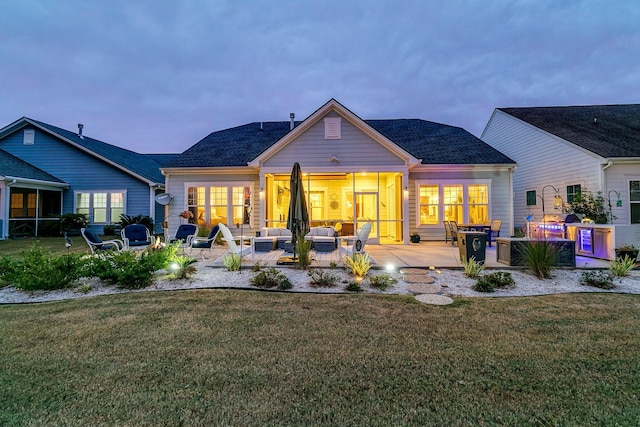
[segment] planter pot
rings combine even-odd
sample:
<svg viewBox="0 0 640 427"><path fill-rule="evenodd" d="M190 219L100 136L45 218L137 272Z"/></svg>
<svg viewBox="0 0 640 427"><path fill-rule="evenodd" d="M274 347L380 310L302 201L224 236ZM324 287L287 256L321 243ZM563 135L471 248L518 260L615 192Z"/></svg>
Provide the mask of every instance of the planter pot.
<svg viewBox="0 0 640 427"><path fill-rule="evenodd" d="M636 260L639 252L638 250L631 250L615 249L615 252L616 258L623 258L623 260L625 256L627 256L633 260Z"/></svg>
<svg viewBox="0 0 640 427"><path fill-rule="evenodd" d="M410 239L411 243L419 243L420 241L420 236L418 235L412 235L414 236L410 236Z"/></svg>

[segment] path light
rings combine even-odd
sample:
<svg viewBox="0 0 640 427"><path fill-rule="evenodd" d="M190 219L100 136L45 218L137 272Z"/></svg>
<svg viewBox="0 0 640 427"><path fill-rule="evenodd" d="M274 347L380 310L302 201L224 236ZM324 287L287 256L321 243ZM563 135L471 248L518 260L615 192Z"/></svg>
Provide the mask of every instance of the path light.
<svg viewBox="0 0 640 427"><path fill-rule="evenodd" d="M385 268L386 268L386 270L391 272L395 271L395 266L392 264L387 264Z"/></svg>
<svg viewBox="0 0 640 427"><path fill-rule="evenodd" d="M170 270L174 271L174 272L179 270L180 267L178 263L174 261L172 262L171 262L169 266Z"/></svg>

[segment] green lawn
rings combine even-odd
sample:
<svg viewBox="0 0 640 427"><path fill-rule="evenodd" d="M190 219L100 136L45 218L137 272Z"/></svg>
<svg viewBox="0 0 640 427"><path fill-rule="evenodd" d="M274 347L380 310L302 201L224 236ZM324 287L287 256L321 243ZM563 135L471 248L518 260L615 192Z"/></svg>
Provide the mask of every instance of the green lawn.
<svg viewBox="0 0 640 427"><path fill-rule="evenodd" d="M22 252L28 251L33 244L37 242L45 251L55 253L66 253L67 251L63 237L41 237L37 238L25 238L0 240L0 256L6 255L13 258L19 257ZM70 250L71 253L91 253L82 236L70 236L72 243ZM105 240L116 238L116 236L104 237Z"/></svg>
<svg viewBox="0 0 640 427"><path fill-rule="evenodd" d="M287 294L243 291L200 290L196 291L130 293L43 304L0 306L0 425L332 425L443 425L493 425L536 426L559 425L640 425L640 295L581 294L538 297L458 299L451 307L425 306L406 296Z"/></svg>

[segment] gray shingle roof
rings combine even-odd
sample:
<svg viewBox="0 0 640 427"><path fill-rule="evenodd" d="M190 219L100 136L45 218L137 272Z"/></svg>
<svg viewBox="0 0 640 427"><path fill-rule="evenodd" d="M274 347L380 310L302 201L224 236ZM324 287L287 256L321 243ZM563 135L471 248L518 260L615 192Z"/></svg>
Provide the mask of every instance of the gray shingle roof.
<svg viewBox="0 0 640 427"><path fill-rule="evenodd" d="M387 120L364 120L380 133L417 158L422 159L422 164L515 164L516 162L462 128L418 119L391 119Z"/></svg>
<svg viewBox="0 0 640 427"><path fill-rule="evenodd" d="M387 120L364 120L368 124L397 145L417 158L422 159L422 164L515 164L515 162L462 128L445 125L418 119L391 119ZM255 122L211 133L193 146L167 163L166 167L221 167L244 166L265 150L282 138L290 131L290 121L281 122Z"/></svg>
<svg viewBox="0 0 640 427"><path fill-rule="evenodd" d="M161 166L153 156L144 155L103 142L86 136L81 137L76 133L41 122L30 119L35 123L107 159L155 183L164 184L164 177L159 170Z"/></svg>
<svg viewBox="0 0 640 427"><path fill-rule="evenodd" d="M640 157L640 104L628 104L624 105L605 105L550 107L499 108L499 110L605 158L622 157Z"/></svg>
<svg viewBox="0 0 640 427"><path fill-rule="evenodd" d="M26 179L44 181L58 183L65 183L65 182L56 177L45 172L40 169L5 151L0 149L0 175Z"/></svg>

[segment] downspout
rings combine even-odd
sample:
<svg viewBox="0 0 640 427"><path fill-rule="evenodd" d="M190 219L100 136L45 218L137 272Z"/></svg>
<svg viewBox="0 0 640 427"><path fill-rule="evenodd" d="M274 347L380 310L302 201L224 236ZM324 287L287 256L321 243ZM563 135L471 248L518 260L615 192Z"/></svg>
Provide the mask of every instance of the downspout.
<svg viewBox="0 0 640 427"><path fill-rule="evenodd" d="M606 180L606 176L605 171L612 166L613 166L614 162L612 160L608 160L606 164L605 165L601 167L600 180L600 187L603 194L607 191L607 187L608 187Z"/></svg>
<svg viewBox="0 0 640 427"><path fill-rule="evenodd" d="M514 235L515 223L514 210L515 208L514 203L515 197L513 185L513 175L518 166L515 166L509 169L509 192L510 196L509 201L510 208L509 215L509 222L510 226L509 235L510 236Z"/></svg>

